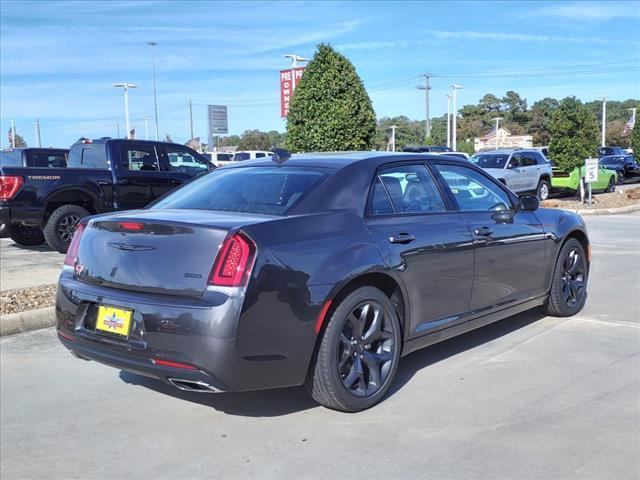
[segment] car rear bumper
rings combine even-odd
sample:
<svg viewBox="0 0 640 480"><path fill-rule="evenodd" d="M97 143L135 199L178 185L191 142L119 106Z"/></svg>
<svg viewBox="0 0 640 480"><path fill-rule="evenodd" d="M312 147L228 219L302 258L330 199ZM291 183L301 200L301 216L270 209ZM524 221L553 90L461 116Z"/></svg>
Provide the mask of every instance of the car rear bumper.
<svg viewBox="0 0 640 480"><path fill-rule="evenodd" d="M78 357L96 361L138 374L158 379L178 387L175 380L203 383L208 391L245 391L301 385L304 381L315 340L313 321L298 323L296 332L282 331L283 311L278 309L279 316L269 315L269 307L257 309L258 305L245 306L243 292L221 292L207 291L203 297L173 297L120 290L78 281L68 267L61 273L57 293L56 310L58 334L61 342ZM98 333L94 327L98 304L133 310L129 339L121 339ZM270 333L266 334L252 326L258 320ZM159 361L182 365L177 367L156 363ZM262 312L257 319L250 311Z"/></svg>

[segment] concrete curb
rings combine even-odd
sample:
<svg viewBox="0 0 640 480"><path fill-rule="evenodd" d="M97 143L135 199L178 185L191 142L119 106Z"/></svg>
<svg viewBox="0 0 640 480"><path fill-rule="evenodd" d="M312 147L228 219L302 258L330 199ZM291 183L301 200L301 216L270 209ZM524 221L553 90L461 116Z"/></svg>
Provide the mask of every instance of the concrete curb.
<svg viewBox="0 0 640 480"><path fill-rule="evenodd" d="M39 309L15 313L1 316L0 321L0 337L22 333L26 332L55 326L56 320L54 307L48 307Z"/></svg>
<svg viewBox="0 0 640 480"><path fill-rule="evenodd" d="M601 209L585 209L569 210L582 216L589 215L609 215L629 213L637 211L640 211L640 204L636 204L617 208Z"/></svg>

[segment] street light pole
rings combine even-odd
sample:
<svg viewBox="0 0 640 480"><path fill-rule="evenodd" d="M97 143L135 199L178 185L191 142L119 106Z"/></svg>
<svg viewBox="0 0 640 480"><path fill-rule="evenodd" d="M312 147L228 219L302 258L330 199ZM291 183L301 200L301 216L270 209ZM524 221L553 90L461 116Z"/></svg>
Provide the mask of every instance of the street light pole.
<svg viewBox="0 0 640 480"><path fill-rule="evenodd" d="M158 43L151 41L153 42L148 42L148 46L151 46L152 58L153 87L154 108L155 124L155 140L158 141L159 139L158 113L157 102L156 84L155 61L155 47Z"/></svg>
<svg viewBox="0 0 640 480"><path fill-rule="evenodd" d="M497 117L494 119L496 122L495 133L496 137L495 142L495 148L497 151L498 147L498 143L499 125L499 121L503 118L501 117Z"/></svg>
<svg viewBox="0 0 640 480"><path fill-rule="evenodd" d="M40 123L39 118L36 118L35 126L36 138L37 144L40 149L41 147L41 140Z"/></svg>
<svg viewBox="0 0 640 480"><path fill-rule="evenodd" d="M447 99L447 136L446 134L447 142L447 147L450 148L451 146L451 128L450 124L451 114L451 96L452 95L448 94L446 95Z"/></svg>
<svg viewBox="0 0 640 480"><path fill-rule="evenodd" d="M464 88L461 85L453 84L449 86L453 89L453 121L452 142L453 148L452 146L453 151L457 151L457 90Z"/></svg>
<svg viewBox="0 0 640 480"><path fill-rule="evenodd" d="M396 150L396 136L395 134L397 127L396 125L391 125L390 127L392 131L391 134L391 144L392 150L390 151L395 152Z"/></svg>
<svg viewBox="0 0 640 480"><path fill-rule="evenodd" d="M608 96L603 96L599 98L602 100L602 131L601 146L604 147L606 146L606 104Z"/></svg>
<svg viewBox="0 0 640 480"><path fill-rule="evenodd" d="M126 134L125 138L130 139L130 127L129 116L128 93L129 88L137 88L137 85L125 82L121 83L115 84L112 86L118 88L123 88L124 92L125 116Z"/></svg>

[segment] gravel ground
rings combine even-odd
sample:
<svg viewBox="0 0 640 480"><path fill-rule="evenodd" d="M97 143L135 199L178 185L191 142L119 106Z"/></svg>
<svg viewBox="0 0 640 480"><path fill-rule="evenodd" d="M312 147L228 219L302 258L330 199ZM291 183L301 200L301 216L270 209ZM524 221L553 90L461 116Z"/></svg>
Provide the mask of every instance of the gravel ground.
<svg viewBox="0 0 640 480"><path fill-rule="evenodd" d="M592 208L600 209L617 208L640 203L640 187L626 190L617 190L611 193L604 193L592 194ZM551 199L541 202L541 206L545 207L569 209L575 209L584 208L586 204L581 204L579 197L571 196L566 197L560 197Z"/></svg>
<svg viewBox="0 0 640 480"><path fill-rule="evenodd" d="M56 284L21 289L2 291L0 294L0 315L4 315L51 306L55 305Z"/></svg>

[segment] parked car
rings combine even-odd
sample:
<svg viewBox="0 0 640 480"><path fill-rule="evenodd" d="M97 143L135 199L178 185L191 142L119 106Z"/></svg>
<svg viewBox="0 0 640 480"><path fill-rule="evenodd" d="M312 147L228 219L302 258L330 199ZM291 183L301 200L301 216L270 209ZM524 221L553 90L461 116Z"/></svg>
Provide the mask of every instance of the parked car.
<svg viewBox="0 0 640 480"><path fill-rule="evenodd" d="M234 152L226 151L218 151L214 152L206 152L203 154L211 163L217 167L220 167L232 162L234 158Z"/></svg>
<svg viewBox="0 0 640 480"><path fill-rule="evenodd" d="M584 176L584 172L577 167L568 172L562 170L552 163L553 167L552 187L552 191L565 193L574 194L580 189L580 179ZM591 188L596 191L600 190L607 193L615 191L617 180L617 175L616 171L610 169L600 163L598 173L598 177L596 181L591 183Z"/></svg>
<svg viewBox="0 0 640 480"><path fill-rule="evenodd" d="M54 250L66 252L76 225L80 219L88 215L107 211L135 209L142 207L186 181L214 167L203 157L185 146L162 142L102 138L94 141L83 139L72 146L69 153L67 168L46 168L0 165L0 223L7 224L8 233L12 240L21 245L36 245L45 242Z"/></svg>
<svg viewBox="0 0 640 480"><path fill-rule="evenodd" d="M409 157L405 154L386 152L297 155L288 159L281 151L276 158L234 163L195 180L142 210L90 216L80 222L66 257L57 292L57 329L60 341L77 356L159 379L180 389L201 392L237 392L305 384L313 399L330 408L353 412L373 406L382 399L392 383L402 355L531 308L542 306L549 315L568 316L578 313L585 303L591 250L585 226L580 216L558 209L541 209L535 196L517 196L490 175L466 161L431 155Z"/></svg>
<svg viewBox="0 0 640 480"><path fill-rule="evenodd" d="M465 152L458 152L449 151L445 152L429 152L435 155L442 155L455 158L469 161L470 159L470 155Z"/></svg>
<svg viewBox="0 0 640 480"><path fill-rule="evenodd" d="M600 158L599 164L607 168L616 172L617 176L617 183L622 184L625 180L632 179L637 179L640 175L640 166L631 155L609 155Z"/></svg>
<svg viewBox="0 0 640 480"><path fill-rule="evenodd" d="M407 146L403 148L403 152L427 153L450 152L452 151L451 148L445 146L425 145L423 146Z"/></svg>
<svg viewBox="0 0 640 480"><path fill-rule="evenodd" d="M614 146L612 147L602 147L598 148L598 152L599 158L601 158L605 156L616 155L627 155L627 154L626 150L621 147Z"/></svg>
<svg viewBox="0 0 640 480"><path fill-rule="evenodd" d="M66 168L69 149L47 148L18 148L16 149L0 151L0 166L7 166L36 167L43 168L51 167L58 168Z"/></svg>
<svg viewBox="0 0 640 480"><path fill-rule="evenodd" d="M550 164L542 153L534 149L524 149L506 150L487 151L473 155L470 160L479 167L483 169L507 186L512 191L519 194L531 192L536 194L540 200L547 200L551 187L552 169Z"/></svg>
<svg viewBox="0 0 640 480"><path fill-rule="evenodd" d="M234 162L241 161L257 159L261 158L265 158L273 156L273 152L269 151L246 150L248 151L241 151L235 152L233 160Z"/></svg>

